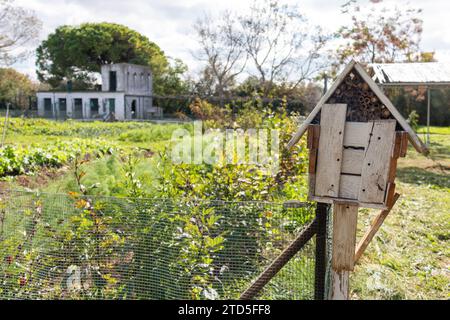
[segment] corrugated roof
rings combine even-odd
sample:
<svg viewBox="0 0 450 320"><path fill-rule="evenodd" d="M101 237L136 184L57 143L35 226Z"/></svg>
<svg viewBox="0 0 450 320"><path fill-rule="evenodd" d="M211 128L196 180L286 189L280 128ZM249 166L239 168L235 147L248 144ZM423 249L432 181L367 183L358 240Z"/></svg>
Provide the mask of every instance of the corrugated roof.
<svg viewBox="0 0 450 320"><path fill-rule="evenodd" d="M419 84L450 84L450 64L434 62L430 62L428 63L402 63L380 64L371 64L374 74L373 79L380 84L406 84L410 83Z"/></svg>

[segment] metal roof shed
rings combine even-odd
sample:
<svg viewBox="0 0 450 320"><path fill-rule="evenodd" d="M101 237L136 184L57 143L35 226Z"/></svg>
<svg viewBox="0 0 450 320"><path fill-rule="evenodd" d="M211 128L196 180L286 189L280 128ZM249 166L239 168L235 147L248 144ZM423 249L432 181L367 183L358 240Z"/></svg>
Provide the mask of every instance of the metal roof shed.
<svg viewBox="0 0 450 320"><path fill-rule="evenodd" d="M430 121L431 99L431 89L434 87L440 87L445 86L450 87L450 64L434 62L430 62L426 63L400 63L378 64L371 64L370 66L373 72L373 79L382 87L396 86L400 87L415 86L423 86L427 87L427 144L430 144Z"/></svg>

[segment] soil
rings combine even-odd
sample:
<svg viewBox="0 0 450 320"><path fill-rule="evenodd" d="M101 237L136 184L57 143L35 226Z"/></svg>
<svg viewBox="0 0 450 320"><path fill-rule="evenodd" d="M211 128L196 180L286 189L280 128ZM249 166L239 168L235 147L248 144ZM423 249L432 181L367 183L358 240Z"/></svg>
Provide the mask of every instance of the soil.
<svg viewBox="0 0 450 320"><path fill-rule="evenodd" d="M4 191L13 188L16 186L25 188L30 189L40 189L48 185L52 181L64 175L69 169L69 167L65 166L60 168L51 168L43 167L40 171L33 175L21 175L14 177L12 181L0 181L0 190Z"/></svg>

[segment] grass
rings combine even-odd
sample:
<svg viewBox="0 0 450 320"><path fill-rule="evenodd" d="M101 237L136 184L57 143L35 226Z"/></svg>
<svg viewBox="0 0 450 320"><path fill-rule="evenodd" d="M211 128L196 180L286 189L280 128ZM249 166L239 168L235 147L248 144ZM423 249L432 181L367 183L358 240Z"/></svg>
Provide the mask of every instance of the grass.
<svg viewBox="0 0 450 320"><path fill-rule="evenodd" d="M450 135L450 127L442 127L430 126L430 134L445 135ZM425 126L419 126L418 130L417 131L419 135L426 134L427 130L427 127Z"/></svg>
<svg viewBox="0 0 450 320"><path fill-rule="evenodd" d="M450 252L449 247L450 231L450 127L440 128L433 127L431 136L430 157L425 157L416 153L414 149L410 147L406 158L400 159L397 178L397 190L401 195L399 200L356 267L351 279L352 298L357 299L450 299ZM359 227L359 237L368 227L372 218L377 212L370 210L364 210L360 216Z"/></svg>

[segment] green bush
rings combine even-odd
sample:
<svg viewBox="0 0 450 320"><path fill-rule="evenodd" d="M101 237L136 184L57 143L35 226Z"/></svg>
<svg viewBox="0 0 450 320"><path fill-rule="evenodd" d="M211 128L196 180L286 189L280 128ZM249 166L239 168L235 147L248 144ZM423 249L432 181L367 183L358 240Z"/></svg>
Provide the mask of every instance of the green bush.
<svg viewBox="0 0 450 320"><path fill-rule="evenodd" d="M413 129L416 133L419 127L419 115L414 109L409 115L407 121L410 125L412 129Z"/></svg>

